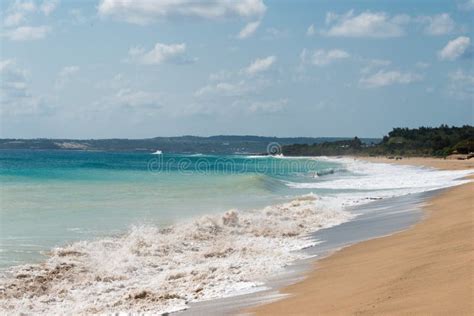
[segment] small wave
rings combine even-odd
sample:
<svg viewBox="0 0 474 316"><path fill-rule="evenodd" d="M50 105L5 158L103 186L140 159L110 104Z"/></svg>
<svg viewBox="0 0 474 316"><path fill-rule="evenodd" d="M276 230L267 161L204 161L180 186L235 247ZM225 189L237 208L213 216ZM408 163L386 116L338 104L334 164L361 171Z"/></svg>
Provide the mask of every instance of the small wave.
<svg viewBox="0 0 474 316"><path fill-rule="evenodd" d="M251 159L267 159L271 157L270 155L247 155L249 156L244 156L244 158Z"/></svg>

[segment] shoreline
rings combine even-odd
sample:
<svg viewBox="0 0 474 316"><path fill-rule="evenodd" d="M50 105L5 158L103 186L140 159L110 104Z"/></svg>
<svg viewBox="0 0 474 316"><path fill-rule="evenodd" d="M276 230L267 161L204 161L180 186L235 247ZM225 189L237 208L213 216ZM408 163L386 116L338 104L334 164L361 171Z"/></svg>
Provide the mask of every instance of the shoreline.
<svg viewBox="0 0 474 316"><path fill-rule="evenodd" d="M288 294L280 293L281 289L302 281L311 271L315 261L328 257L340 250L356 243L391 235L405 230L414 225L422 219L423 213L421 206L432 196L437 193L434 191L427 191L418 193L373 201L369 203L355 206L348 208L349 212L359 214L353 219L333 227L322 229L312 233L308 237L319 244L302 250L308 257L294 262L277 275L265 281L263 290L259 290L254 292L206 301L192 303L187 310L178 313L178 315L229 315L240 314L240 311L252 308L284 298Z"/></svg>
<svg viewBox="0 0 474 316"><path fill-rule="evenodd" d="M474 182L448 188L428 200L428 205L423 207L424 219L408 229L386 236L372 239L353 244L315 262L304 280L279 290L286 298L268 304L245 310L245 312L263 315L311 314L315 312L323 314L363 314L412 313L455 313L468 314L474 311L472 302L474 269L472 255L474 251L470 241L474 239L473 213L472 209ZM362 161L420 166L448 170L474 169L474 160L448 160L433 158L406 158L397 161L379 157L351 157Z"/></svg>

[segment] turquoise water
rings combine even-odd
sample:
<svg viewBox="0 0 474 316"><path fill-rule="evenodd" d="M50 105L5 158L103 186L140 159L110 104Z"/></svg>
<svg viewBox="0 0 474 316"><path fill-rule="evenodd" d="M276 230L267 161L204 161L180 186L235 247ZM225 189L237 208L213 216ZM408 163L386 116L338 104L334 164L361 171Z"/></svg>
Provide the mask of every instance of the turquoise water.
<svg viewBox="0 0 474 316"><path fill-rule="evenodd" d="M232 208L245 209L261 207L286 200L295 195L305 194L304 190L292 189L285 185L285 181L300 182L313 181L315 172L337 168L338 164L304 159L282 159L270 157L181 155L152 155L148 153L119 153L60 151L10 151L0 151L1 212L0 217L0 267L4 267L41 260L43 253L55 246L59 246L75 241L122 233L133 225L152 224L164 226L201 215L224 211Z"/></svg>

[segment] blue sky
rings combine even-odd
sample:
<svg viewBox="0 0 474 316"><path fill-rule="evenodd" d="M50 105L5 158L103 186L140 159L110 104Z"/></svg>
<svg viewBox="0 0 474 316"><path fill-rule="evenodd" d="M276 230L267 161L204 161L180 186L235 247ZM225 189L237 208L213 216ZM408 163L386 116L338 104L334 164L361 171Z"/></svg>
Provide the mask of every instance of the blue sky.
<svg viewBox="0 0 474 316"><path fill-rule="evenodd" d="M1 1L1 137L29 138L36 137L90 138L175 136L180 135L251 134L273 136L382 136L393 127L448 124L473 124L474 73L473 64L473 29L474 1L288 1L247 0L243 1L134 0L96 0L92 1L26 0L28 1Z"/></svg>

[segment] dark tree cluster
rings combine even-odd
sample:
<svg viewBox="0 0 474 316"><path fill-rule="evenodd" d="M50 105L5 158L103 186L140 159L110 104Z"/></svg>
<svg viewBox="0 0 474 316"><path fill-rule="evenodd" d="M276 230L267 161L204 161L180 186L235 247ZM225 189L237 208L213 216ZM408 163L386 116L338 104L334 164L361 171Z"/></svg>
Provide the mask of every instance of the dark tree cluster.
<svg viewBox="0 0 474 316"><path fill-rule="evenodd" d="M402 128L395 128L385 136L379 144L363 144L357 137L350 141L340 141L309 145L300 145L296 144L283 147L283 154L291 156L305 155L314 156L318 156L325 155L329 156L340 155L379 155L414 156L436 156L443 157L452 154L469 154L474 152L474 127L469 125L459 127L444 125L437 127L421 127L416 129Z"/></svg>

